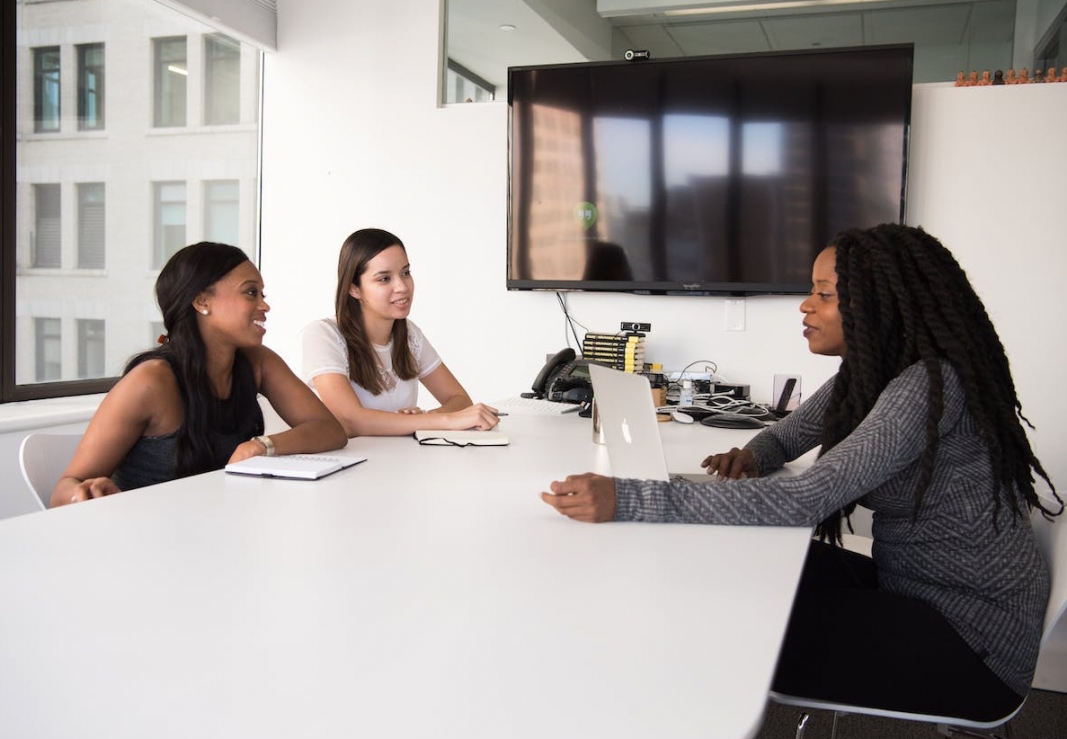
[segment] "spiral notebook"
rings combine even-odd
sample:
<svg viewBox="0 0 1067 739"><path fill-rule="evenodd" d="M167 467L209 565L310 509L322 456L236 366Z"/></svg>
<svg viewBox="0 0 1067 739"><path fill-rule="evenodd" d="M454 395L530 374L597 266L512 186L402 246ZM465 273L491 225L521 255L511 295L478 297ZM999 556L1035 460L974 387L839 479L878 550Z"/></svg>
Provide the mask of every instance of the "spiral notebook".
<svg viewBox="0 0 1067 739"><path fill-rule="evenodd" d="M225 471L229 473L264 477L312 480L318 479L366 461L366 458L339 457L305 454L266 456L254 456L235 463L226 464Z"/></svg>

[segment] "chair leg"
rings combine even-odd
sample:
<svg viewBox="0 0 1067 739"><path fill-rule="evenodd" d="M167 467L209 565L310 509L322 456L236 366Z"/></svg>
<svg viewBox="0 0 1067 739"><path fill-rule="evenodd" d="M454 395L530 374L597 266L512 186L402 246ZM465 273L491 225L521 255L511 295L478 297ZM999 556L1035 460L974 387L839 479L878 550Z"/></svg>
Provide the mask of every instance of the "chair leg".
<svg viewBox="0 0 1067 739"><path fill-rule="evenodd" d="M802 712L799 716L797 721L796 728L795 739L803 739L806 724L811 716L807 712Z"/></svg>

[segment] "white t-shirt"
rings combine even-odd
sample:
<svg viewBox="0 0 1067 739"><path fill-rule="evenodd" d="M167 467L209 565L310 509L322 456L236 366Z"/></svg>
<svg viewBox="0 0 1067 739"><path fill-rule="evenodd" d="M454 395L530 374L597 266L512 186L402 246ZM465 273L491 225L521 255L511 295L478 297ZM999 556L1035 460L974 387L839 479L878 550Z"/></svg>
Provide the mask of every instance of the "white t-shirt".
<svg viewBox="0 0 1067 739"><path fill-rule="evenodd" d="M383 378L387 389L378 395L373 395L349 378L350 384L364 408L395 412L403 408L416 406L420 380L430 374L442 364L442 360L421 331L412 321L407 320L409 345L418 367L418 379L404 380L399 379L393 369L391 356L392 341L386 346L373 345L383 370ZM306 326L301 333L302 343L302 377L314 391L313 378L323 374L337 373L348 377L348 352L346 343L334 319L320 319Z"/></svg>

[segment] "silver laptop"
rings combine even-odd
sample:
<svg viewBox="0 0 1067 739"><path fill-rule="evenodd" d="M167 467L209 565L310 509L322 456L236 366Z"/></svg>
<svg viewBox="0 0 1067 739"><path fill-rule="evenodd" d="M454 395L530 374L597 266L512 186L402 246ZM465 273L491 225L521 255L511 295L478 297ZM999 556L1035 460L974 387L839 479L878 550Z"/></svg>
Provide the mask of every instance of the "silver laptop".
<svg viewBox="0 0 1067 739"><path fill-rule="evenodd" d="M612 477L660 480L680 478L701 482L710 482L714 479L711 475L695 473L669 474L649 383L644 375L623 372L592 363L589 367L598 412L610 463Z"/></svg>

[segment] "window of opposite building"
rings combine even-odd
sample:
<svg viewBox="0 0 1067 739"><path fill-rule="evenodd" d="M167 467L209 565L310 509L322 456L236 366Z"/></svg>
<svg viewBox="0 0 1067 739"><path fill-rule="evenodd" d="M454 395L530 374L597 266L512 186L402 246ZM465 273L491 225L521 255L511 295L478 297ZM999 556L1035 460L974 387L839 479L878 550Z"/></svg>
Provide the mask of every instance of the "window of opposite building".
<svg viewBox="0 0 1067 739"><path fill-rule="evenodd" d="M86 379L101 378L107 375L106 369L105 322L99 319L78 319L76 323L78 340L78 379Z"/></svg>
<svg viewBox="0 0 1067 739"><path fill-rule="evenodd" d="M206 240L229 244L238 244L240 219L239 202L239 182L235 180L219 180L204 182L204 234Z"/></svg>
<svg viewBox="0 0 1067 739"><path fill-rule="evenodd" d="M184 182L158 182L154 184L155 202L155 226L154 251L152 267L158 270L181 248L186 244L186 186Z"/></svg>
<svg viewBox="0 0 1067 739"><path fill-rule="evenodd" d="M0 258L0 402L107 391L129 357L154 347L162 326L153 288L159 271L169 257L189 243L210 239L233 244L258 259L259 98L262 52L163 3L138 0L0 2L0 138L3 148L0 158Z"/></svg>
<svg viewBox="0 0 1067 739"><path fill-rule="evenodd" d="M77 187L78 205L78 267L82 269L104 269L105 262L105 183L78 183Z"/></svg>
<svg viewBox="0 0 1067 739"><path fill-rule="evenodd" d="M38 132L55 132L60 130L60 102L61 98L60 51L59 46L51 46L33 49L34 109L34 130Z"/></svg>
<svg viewBox="0 0 1067 739"><path fill-rule="evenodd" d="M100 43L78 45L78 130L102 130L105 124L104 111L104 92L105 88L104 65L104 45Z"/></svg>
<svg viewBox="0 0 1067 739"><path fill-rule="evenodd" d="M204 36L204 123L210 125L239 123L240 117L240 45L234 40L221 34Z"/></svg>
<svg viewBox="0 0 1067 739"><path fill-rule="evenodd" d="M33 187L34 197L35 227L32 242L32 266L39 268L61 268L61 189L59 184L35 184Z"/></svg>
<svg viewBox="0 0 1067 739"><path fill-rule="evenodd" d="M154 45L155 55L154 96L155 110L154 123L155 127L173 127L186 125L186 104L188 69L187 62L187 42L185 37L155 38Z"/></svg>

